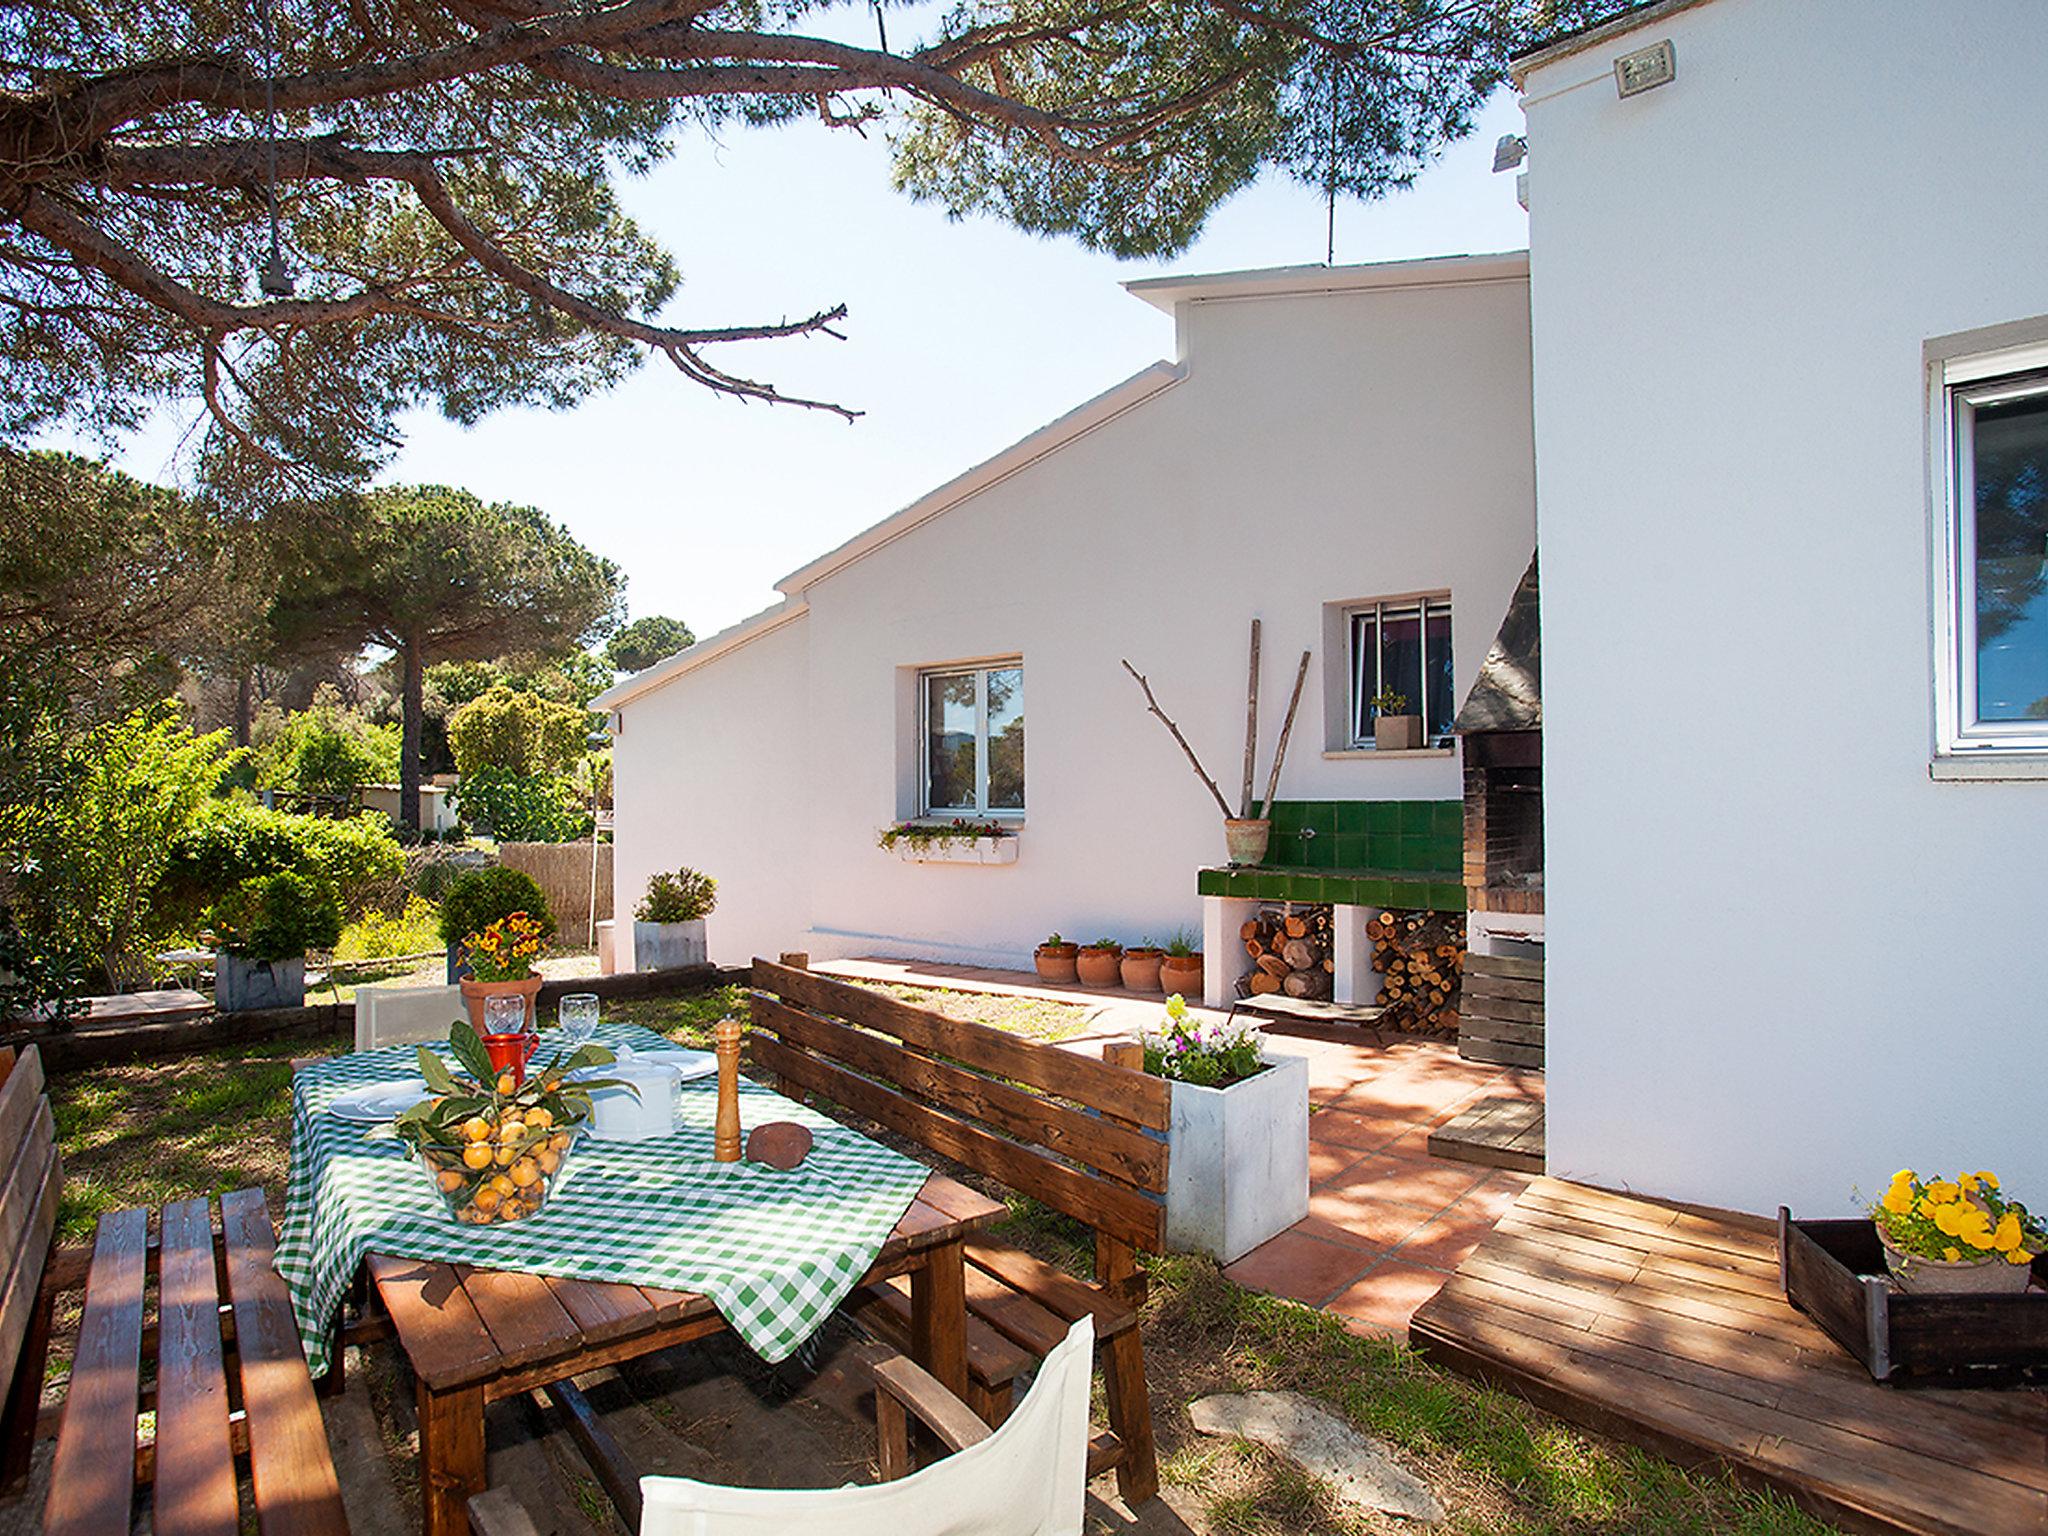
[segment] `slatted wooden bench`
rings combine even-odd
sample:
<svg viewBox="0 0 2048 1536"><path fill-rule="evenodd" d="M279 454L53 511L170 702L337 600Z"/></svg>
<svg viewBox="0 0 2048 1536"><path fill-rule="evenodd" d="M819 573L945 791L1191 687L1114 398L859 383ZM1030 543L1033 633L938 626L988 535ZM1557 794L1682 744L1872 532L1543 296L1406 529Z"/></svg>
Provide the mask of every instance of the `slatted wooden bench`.
<svg viewBox="0 0 2048 1536"><path fill-rule="evenodd" d="M1473 954L1467 958L1462 980L1458 1035L1458 1053L1465 1059L1503 1065L1540 1068L1544 1065L1544 970L1539 948L1537 959Z"/></svg>
<svg viewBox="0 0 2048 1536"><path fill-rule="evenodd" d="M222 1231L216 1236L206 1200L165 1205L153 1234L147 1209L103 1215L89 1256L52 1249L63 1175L39 1055L33 1046L19 1054L0 1047L0 1269L0 1379L8 1383L0 1425L0 1478L17 1487L29 1469L55 1303L65 1294L83 1290L81 1318L44 1511L45 1536L128 1536L138 1487L149 1488L155 1536L232 1536L240 1529L243 1469L258 1529L266 1536L341 1536L348 1528L323 1424L285 1287L272 1265L274 1233L260 1189L221 1197ZM155 1414L154 1442L137 1449L142 1414Z"/></svg>
<svg viewBox="0 0 2048 1536"><path fill-rule="evenodd" d="M1136 1505L1157 1492L1156 1454L1137 1318L1145 1287L1133 1250L1161 1250L1169 1113L1168 1085L1122 1059L1101 1061L903 1003L879 991L757 959L753 967L751 1059L793 1097L816 1094L1088 1225L1095 1234L1095 1281L1082 1281L1010 1244L983 1237L967 1242L965 1280L971 1406L992 1426L1007 1416L1016 1384L1084 1312L1094 1315L1110 1428L1091 1443L1090 1474L1114 1467L1123 1498ZM848 1307L861 1326L900 1349L911 1335L911 1301L905 1288L886 1282L857 1292Z"/></svg>

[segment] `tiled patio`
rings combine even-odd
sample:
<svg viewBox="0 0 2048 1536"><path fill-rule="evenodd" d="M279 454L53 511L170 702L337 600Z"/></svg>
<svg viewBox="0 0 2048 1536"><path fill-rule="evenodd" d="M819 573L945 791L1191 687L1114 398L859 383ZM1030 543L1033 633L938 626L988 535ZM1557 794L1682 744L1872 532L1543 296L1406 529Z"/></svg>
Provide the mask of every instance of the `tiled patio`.
<svg viewBox="0 0 2048 1536"><path fill-rule="evenodd" d="M1278 1047L1310 1058L1310 1216L1228 1267L1225 1274L1240 1284L1330 1310L1359 1332L1404 1336L1412 1313L1437 1290L1532 1180L1529 1176L1431 1156L1428 1133L1483 1097L1543 1098L1543 1074L1464 1061L1451 1043L1350 1028L1320 1030L1317 1038L1288 1033L1269 1025ZM906 984L1021 995L1091 1004L1102 1010L1086 1033L1064 1044L1083 1050L1152 1022L1161 1003L1157 995L1045 985L1027 973L919 962L860 960L819 964L819 969Z"/></svg>

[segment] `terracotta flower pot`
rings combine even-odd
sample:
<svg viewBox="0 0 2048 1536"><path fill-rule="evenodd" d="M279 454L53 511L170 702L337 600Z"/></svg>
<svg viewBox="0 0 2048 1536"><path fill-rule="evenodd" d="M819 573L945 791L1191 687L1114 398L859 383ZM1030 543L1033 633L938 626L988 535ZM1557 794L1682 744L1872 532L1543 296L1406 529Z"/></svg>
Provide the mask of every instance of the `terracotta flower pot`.
<svg viewBox="0 0 2048 1536"><path fill-rule="evenodd" d="M1882 1238L1888 1270L1901 1291L1919 1294L2017 1294L2027 1290L2032 1278L2031 1264L2012 1264L2001 1254L1991 1254L1981 1258L1956 1261L1937 1260L1903 1252Z"/></svg>
<svg viewBox="0 0 2048 1536"><path fill-rule="evenodd" d="M1236 865L1257 865L1263 861L1269 844L1271 823L1269 819L1253 818L1227 818L1224 822L1229 863Z"/></svg>
<svg viewBox="0 0 2048 1536"><path fill-rule="evenodd" d="M1121 984L1121 950L1109 948L1081 947L1077 959L1078 979L1083 986L1098 988L1116 987Z"/></svg>
<svg viewBox="0 0 2048 1536"><path fill-rule="evenodd" d="M1163 950L1153 947L1141 947L1124 950L1120 969L1123 986L1131 991L1158 992L1160 988L1160 977L1164 954Z"/></svg>
<svg viewBox="0 0 2048 1536"><path fill-rule="evenodd" d="M1040 979L1054 984L1074 984L1077 980L1078 945L1064 944L1059 946L1041 945L1034 952L1034 962Z"/></svg>
<svg viewBox="0 0 2048 1536"><path fill-rule="evenodd" d="M537 973L521 980L486 982L464 977L459 984L464 1001L469 1011L472 1023L480 1035L486 1031L486 1005L489 998L496 996L518 996L524 999L526 1023L530 1030L536 1026L537 996L544 983L544 978Z"/></svg>
<svg viewBox="0 0 2048 1536"><path fill-rule="evenodd" d="M1159 977L1159 989L1168 994L1177 994L1199 1003L1204 995L1204 961L1200 953L1183 956L1166 955L1162 960Z"/></svg>

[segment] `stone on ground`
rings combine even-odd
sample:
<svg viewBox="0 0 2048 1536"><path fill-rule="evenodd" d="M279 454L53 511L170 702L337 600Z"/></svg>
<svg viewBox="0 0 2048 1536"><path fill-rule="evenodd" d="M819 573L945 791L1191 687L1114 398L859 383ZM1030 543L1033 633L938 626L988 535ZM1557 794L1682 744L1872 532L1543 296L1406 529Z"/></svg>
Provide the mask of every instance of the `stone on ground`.
<svg viewBox="0 0 2048 1536"><path fill-rule="evenodd" d="M1327 1485L1339 1501L1358 1509L1400 1516L1426 1524L1441 1523L1446 1513L1429 1487L1397 1461L1387 1445L1364 1435L1302 1395L1289 1392L1258 1391L1240 1394L1220 1394L1194 1401L1189 1408L1195 1428L1205 1434L1243 1439L1266 1447L1291 1460Z"/></svg>

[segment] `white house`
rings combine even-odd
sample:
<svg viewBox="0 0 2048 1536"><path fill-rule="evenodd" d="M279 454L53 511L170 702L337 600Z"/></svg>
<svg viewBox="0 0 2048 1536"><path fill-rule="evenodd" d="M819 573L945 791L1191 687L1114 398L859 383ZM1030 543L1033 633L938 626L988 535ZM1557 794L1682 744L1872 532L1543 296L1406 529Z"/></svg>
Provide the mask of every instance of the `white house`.
<svg viewBox="0 0 2048 1536"><path fill-rule="evenodd" d="M1220 816L1119 662L1132 661L1235 801L1242 763L1248 621L1263 620L1262 786L1300 651L1312 659L1280 789L1272 863L1295 871L1200 876L1217 933L1239 899L1284 894L1338 901L1354 912L1389 903L1458 905L1458 760L1447 728L1528 562L1535 534L1526 257L1515 254L1134 282L1133 294L1175 315L1179 358L1147 369L782 580L780 604L621 683L596 702L615 717L616 910L629 913L651 871L689 863L721 882L708 937L716 961L801 948L820 958L874 953L1023 967L1046 935L1158 940L1203 921L1197 870L1224 860ZM878 834L902 820L961 816L1014 827L1013 863L912 862L877 847ZM1423 750L1377 752L1364 702L1382 685L1410 696L1429 716ZM1370 984L1347 959L1338 991Z"/></svg>
<svg viewBox="0 0 2048 1536"><path fill-rule="evenodd" d="M2048 1063L2042 936L2048 881L2048 346L2048 164L2039 149L2048 11L2038 0L1667 0L1523 60L1532 238L1534 371L1542 591L1550 1171L1568 1177L1742 1209L1838 1214L1902 1167L1997 1170L2022 1198L2048 1204L2048 1146L2038 1116Z"/></svg>

